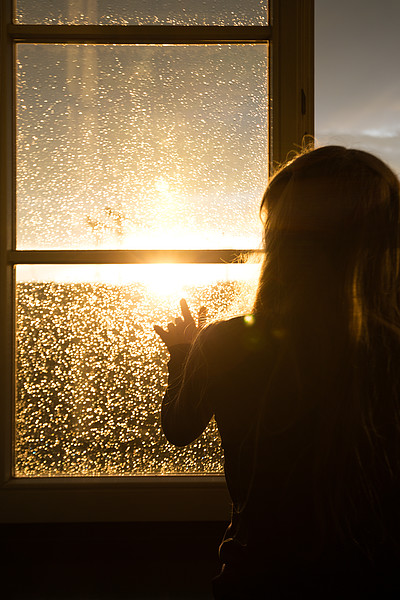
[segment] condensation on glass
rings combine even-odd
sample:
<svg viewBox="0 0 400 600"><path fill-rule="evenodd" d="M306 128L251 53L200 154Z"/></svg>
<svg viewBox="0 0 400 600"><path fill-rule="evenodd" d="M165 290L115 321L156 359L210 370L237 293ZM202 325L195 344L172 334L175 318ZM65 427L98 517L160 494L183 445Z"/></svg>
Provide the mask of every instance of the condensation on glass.
<svg viewBox="0 0 400 600"><path fill-rule="evenodd" d="M17 49L17 249L218 248L254 248L259 246L260 232L258 207L267 179L268 147L268 44L194 45L132 45L18 44Z"/></svg>
<svg viewBox="0 0 400 600"><path fill-rule="evenodd" d="M153 329L154 322L165 326L179 311L179 298L185 296L194 314L203 305L207 307L209 321L251 311L259 265L152 265L62 265L21 265L17 267L17 392L15 422L15 476L21 477L143 475L160 474L222 474L222 452L216 424L212 422L204 434L190 446L181 449L171 446L162 434L160 420L161 400L166 386L168 353Z"/></svg>
<svg viewBox="0 0 400 600"><path fill-rule="evenodd" d="M268 0L200 0L21 0L16 0L14 22L24 24L43 24L48 25L71 24L85 25L89 24L110 25L232 25L266 25L268 21Z"/></svg>

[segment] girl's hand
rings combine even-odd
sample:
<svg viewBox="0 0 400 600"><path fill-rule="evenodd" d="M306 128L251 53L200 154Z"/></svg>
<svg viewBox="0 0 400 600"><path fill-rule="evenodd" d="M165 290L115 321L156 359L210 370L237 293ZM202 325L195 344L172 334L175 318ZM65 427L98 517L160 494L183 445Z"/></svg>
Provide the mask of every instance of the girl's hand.
<svg viewBox="0 0 400 600"><path fill-rule="evenodd" d="M189 309L185 299L181 299L180 302L182 317L175 318L174 322L168 323L167 328L163 329L157 325L153 326L156 333L157 333L168 348L175 345L182 344L191 344L199 331L204 325L207 311L205 307L201 307L198 314L198 322L196 323Z"/></svg>

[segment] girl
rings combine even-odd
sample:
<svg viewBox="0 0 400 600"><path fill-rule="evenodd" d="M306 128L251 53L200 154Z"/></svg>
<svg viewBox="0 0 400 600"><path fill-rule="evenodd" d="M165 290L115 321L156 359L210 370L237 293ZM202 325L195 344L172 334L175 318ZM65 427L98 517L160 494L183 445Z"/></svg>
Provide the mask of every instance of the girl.
<svg viewBox="0 0 400 600"><path fill-rule="evenodd" d="M400 571L400 322L399 223L400 189L398 178L381 160L363 151L328 145L302 154L284 166L271 180L261 202L265 254L252 315L215 323L199 330L185 302L181 301L182 316L165 329L154 327L170 351L168 388L162 404L162 427L169 442L182 447L198 438L214 414L224 448L226 481L233 504L232 519L220 548L221 574L213 581L215 598L334 598L370 596L391 597L399 592L394 575Z"/></svg>

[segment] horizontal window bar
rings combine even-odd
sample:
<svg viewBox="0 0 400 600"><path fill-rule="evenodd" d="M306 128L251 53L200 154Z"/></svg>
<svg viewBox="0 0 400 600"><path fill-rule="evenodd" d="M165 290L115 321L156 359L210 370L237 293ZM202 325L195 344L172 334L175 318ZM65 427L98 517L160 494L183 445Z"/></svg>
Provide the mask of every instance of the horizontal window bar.
<svg viewBox="0 0 400 600"><path fill-rule="evenodd" d="M240 262L240 257L260 250L218 249L201 250L42 250L10 251L8 257L8 264L119 264L154 263L227 263Z"/></svg>
<svg viewBox="0 0 400 600"><path fill-rule="evenodd" d="M66 43L70 42L113 43L147 43L151 44L160 43L186 44L225 43L266 43L272 38L272 28L268 26L173 26L145 25L141 26L99 25L8 25L8 34L17 42L31 42Z"/></svg>

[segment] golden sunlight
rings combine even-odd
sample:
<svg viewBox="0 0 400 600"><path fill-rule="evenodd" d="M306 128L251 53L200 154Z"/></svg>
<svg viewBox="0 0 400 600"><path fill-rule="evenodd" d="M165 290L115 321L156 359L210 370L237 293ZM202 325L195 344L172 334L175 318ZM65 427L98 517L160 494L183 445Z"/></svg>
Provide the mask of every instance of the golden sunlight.
<svg viewBox="0 0 400 600"><path fill-rule="evenodd" d="M236 281L245 283L258 280L260 264L250 262L246 264L195 264L175 263L129 264L77 265L18 265L18 281L65 283L99 283L111 285L129 285L135 283L143 284L155 294L160 295L175 295L179 297L186 287L193 286L199 287L212 285L218 282Z"/></svg>

